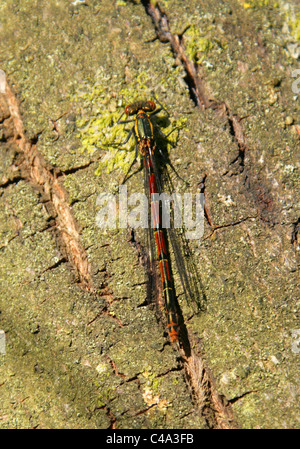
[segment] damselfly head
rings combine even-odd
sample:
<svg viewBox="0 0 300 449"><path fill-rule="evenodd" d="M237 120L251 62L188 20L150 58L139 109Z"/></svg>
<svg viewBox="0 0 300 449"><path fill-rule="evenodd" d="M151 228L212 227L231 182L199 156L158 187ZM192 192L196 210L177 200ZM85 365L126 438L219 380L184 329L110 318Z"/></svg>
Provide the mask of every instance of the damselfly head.
<svg viewBox="0 0 300 449"><path fill-rule="evenodd" d="M139 109L145 112L151 112L155 110L156 109L156 105L153 101L149 100L150 101L141 100L130 104L125 107L125 113L127 117L138 113Z"/></svg>
<svg viewBox="0 0 300 449"><path fill-rule="evenodd" d="M155 110L156 109L156 105L153 101L149 100L150 101L145 102L144 107L142 109L146 112L150 112Z"/></svg>

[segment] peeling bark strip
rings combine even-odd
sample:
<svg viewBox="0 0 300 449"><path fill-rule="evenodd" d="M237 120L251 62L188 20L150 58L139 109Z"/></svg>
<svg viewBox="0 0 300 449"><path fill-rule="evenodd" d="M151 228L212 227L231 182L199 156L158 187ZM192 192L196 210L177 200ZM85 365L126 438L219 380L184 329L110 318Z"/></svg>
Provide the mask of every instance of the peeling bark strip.
<svg viewBox="0 0 300 449"><path fill-rule="evenodd" d="M246 140L238 117L234 115L227 105L208 98L205 93L205 89L198 73L200 67L187 57L181 36L171 33L169 26L167 15L162 11L158 3L153 4L150 0L142 0L142 3L150 16L154 24L157 36L162 43L170 43L175 58L180 60L186 72L186 82L190 91L190 95L197 106L205 109L210 108L214 110L218 110L227 120L230 131L233 137L236 141L239 149L239 154L234 162L238 161L242 172L244 167L244 159L247 148ZM186 329L182 332L185 334L183 346L179 349L183 362L187 382L191 389L192 396L197 405L198 410L205 418L209 428L215 428L226 429L238 427L233 417L232 409L230 403L217 392L213 379L200 354L196 355L190 344L190 338L187 333Z"/></svg>
<svg viewBox="0 0 300 449"><path fill-rule="evenodd" d="M184 324L181 329L182 333L182 344L178 349L182 360L187 384L191 391L191 395L197 407L199 413L205 418L208 428L213 429L237 429L238 425L234 418L234 416L230 402L223 396L218 393L213 377L204 360L201 350L197 350L198 344L188 332Z"/></svg>
<svg viewBox="0 0 300 449"><path fill-rule="evenodd" d="M166 13L162 11L158 3L154 4L149 0L142 0L142 3L150 16L154 24L157 36L162 43L170 43L171 47L176 59L180 60L187 74L186 81L190 91L192 98L198 106L205 109L209 108L216 110L221 111L223 116L227 118L231 133L236 140L240 151L243 152L247 149L246 140L237 116L233 114L229 107L223 102L218 102L207 97L205 92L205 88L199 76L199 65L190 60L186 54L184 45L182 42L182 35L174 34L171 33L168 20Z"/></svg>
<svg viewBox="0 0 300 449"><path fill-rule="evenodd" d="M183 35L173 34L170 29L167 14L162 10L157 2L151 2L151 0L141 0L142 3L147 13L152 19L157 37L163 43L170 43L175 59L179 59L185 69L186 75L185 80L189 89L191 98L197 106L206 109L210 108L221 113L224 118L226 118L229 130L232 137L238 146L238 156L232 161L230 165L238 164L239 168L237 174L245 172L246 178L245 187L252 197L257 207L260 211L260 219L272 227L277 222L274 218L275 214L275 206L270 195L266 190L258 197L256 193L256 189L263 189L260 185L260 181L254 178L251 183L249 181L252 177L249 171L245 171L245 153L249 150L244 132L240 123L241 119L235 114L231 110L225 102L219 102L213 99L209 99L205 92L205 87L199 75L200 66L190 60L186 54L183 39ZM261 201L261 196L268 197L268 203L267 208L264 201Z"/></svg>
<svg viewBox="0 0 300 449"><path fill-rule="evenodd" d="M148 0L142 0L142 3L150 16L155 26L155 30L158 37L161 42L165 43L170 42L174 55L180 60L183 65L187 75L186 78L186 82L189 88L191 97L199 107L204 107L205 109L212 106L213 102L206 97L202 83L197 73L198 66L191 61L190 61L185 52L184 46L181 43L181 36L171 33L167 16L160 8L158 3L154 4Z"/></svg>
<svg viewBox="0 0 300 449"><path fill-rule="evenodd" d="M28 176L31 182L42 187L43 191L53 204L56 214L57 227L62 237L70 263L74 266L79 276L80 281L87 290L93 291L93 288L90 271L90 265L87 258L87 254L81 244L80 239L75 220L73 216L67 200L67 194L64 189L59 183L56 177L47 167L43 158L38 152L35 145L26 138L20 113L17 99L6 82L5 96L9 109L15 131L15 139L25 159L24 163L28 172Z"/></svg>
<svg viewBox="0 0 300 449"><path fill-rule="evenodd" d="M230 429L239 428L234 420L232 409L228 401L217 392L215 384L209 371L205 366L201 356L195 354L192 349L190 356L183 355L184 365L186 377L192 391L193 397L201 413L205 418L209 428Z"/></svg>

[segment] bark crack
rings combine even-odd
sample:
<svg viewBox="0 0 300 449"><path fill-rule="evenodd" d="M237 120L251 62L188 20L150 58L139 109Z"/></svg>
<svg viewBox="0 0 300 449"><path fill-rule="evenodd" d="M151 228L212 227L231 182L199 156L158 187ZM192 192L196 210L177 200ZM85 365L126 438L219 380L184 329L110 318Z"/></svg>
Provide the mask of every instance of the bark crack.
<svg viewBox="0 0 300 449"><path fill-rule="evenodd" d="M161 8L158 2L153 2L150 0L142 0L142 3L147 13L152 19L157 37L162 43L170 43L175 61L180 61L186 73L185 81L189 89L190 95L196 106L202 109L212 109L226 120L229 132L236 143L238 148L238 153L229 166L237 166L236 172L229 173L229 169L224 173L230 176L238 175L244 172L245 176L244 186L247 194L249 193L259 210L261 220L271 227L276 223L274 218L275 214L275 208L272 196L266 187L255 177L251 173L250 167L246 169L245 162L246 152L249 151L245 134L241 125L241 121L248 116L239 118L224 101L218 101L207 96L205 86L201 77L201 66L195 62L191 61L188 57L185 50L183 33L180 35L171 32L167 15Z"/></svg>
<svg viewBox="0 0 300 449"><path fill-rule="evenodd" d="M18 144L18 150L24 157L22 163L23 175L19 179L27 179L36 187L42 190L43 196L50 202L54 209L55 213L56 226L64 243L65 252L69 261L75 269L82 285L86 290L95 293L91 276L91 268L88 259L87 254L82 246L77 224L74 218L70 207L68 203L67 193L52 170L47 165L44 159L39 153L35 145L26 137L19 109L18 101L7 82L4 96L7 104L14 131L13 140Z"/></svg>

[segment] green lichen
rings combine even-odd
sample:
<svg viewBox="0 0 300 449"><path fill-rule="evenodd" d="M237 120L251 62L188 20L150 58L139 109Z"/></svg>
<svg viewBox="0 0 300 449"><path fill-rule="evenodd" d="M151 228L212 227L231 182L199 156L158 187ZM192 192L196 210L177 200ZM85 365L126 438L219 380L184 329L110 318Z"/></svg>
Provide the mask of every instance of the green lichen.
<svg viewBox="0 0 300 449"><path fill-rule="evenodd" d="M293 7L290 6L289 8L284 10L285 22L284 27L285 27L288 34L290 34L292 38L298 40L296 41L300 42L300 13L296 13Z"/></svg>
<svg viewBox="0 0 300 449"><path fill-rule="evenodd" d="M274 8L278 8L279 6L279 2L272 0L245 0L247 1L242 0L243 6L246 9L255 9L267 6Z"/></svg>
<svg viewBox="0 0 300 449"><path fill-rule="evenodd" d="M118 120L124 112L125 106L139 99L151 99L156 101L155 97L151 94L149 86L151 79L147 73L143 71L136 76L131 85L119 90L118 94L112 94L112 90L103 84L103 74L97 78L100 79L93 86L89 85L85 85L81 87L71 99L80 106L80 117L76 122L78 129L77 137L81 140L81 150L91 153L101 150L103 155L96 171L96 176L104 172L111 173L113 170L120 169L126 174L134 158L135 152L135 141L133 137L123 144L127 137L133 123L123 124L117 124ZM168 126L163 127L163 133L167 135L174 129L182 129L185 125L186 118L181 118L177 120L170 120ZM172 146L176 145L178 137L178 133L171 133L167 143ZM155 119L159 122L159 114ZM126 119L125 114L121 119ZM162 80L162 84L167 82Z"/></svg>
<svg viewBox="0 0 300 449"><path fill-rule="evenodd" d="M192 61L197 62L201 62L204 58L213 48L213 44L211 40L206 37L202 35L201 31L197 27L192 25L187 31L186 34L187 39L186 50L189 57Z"/></svg>
<svg viewBox="0 0 300 449"><path fill-rule="evenodd" d="M101 389L101 393L97 398L97 406L100 408L104 407L116 397L116 392L114 388L108 388L104 389Z"/></svg>
<svg viewBox="0 0 300 449"><path fill-rule="evenodd" d="M155 393L159 393L160 391L161 379L156 376L156 374L149 371L144 371L142 374L145 378L147 381L147 388L151 387L151 390Z"/></svg>
<svg viewBox="0 0 300 449"><path fill-rule="evenodd" d="M299 12L294 20L290 18L288 22L289 25L291 30L292 35L300 42L300 14Z"/></svg>
<svg viewBox="0 0 300 449"><path fill-rule="evenodd" d="M227 42L217 38L213 34L213 26L208 27L203 33L197 26L191 25L188 29L185 34L186 40L185 39L186 49L189 59L197 63L201 63L210 52L215 48L221 48L223 51L227 46Z"/></svg>

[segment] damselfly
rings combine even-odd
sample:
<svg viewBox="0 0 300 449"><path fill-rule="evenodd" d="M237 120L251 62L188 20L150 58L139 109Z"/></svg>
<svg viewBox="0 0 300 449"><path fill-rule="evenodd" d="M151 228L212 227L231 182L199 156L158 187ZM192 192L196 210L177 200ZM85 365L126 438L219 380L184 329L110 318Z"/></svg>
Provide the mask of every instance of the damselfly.
<svg viewBox="0 0 300 449"><path fill-rule="evenodd" d="M163 191L163 185L158 164L157 151L163 156L162 152L158 146L154 131L156 125L153 121L152 116L165 109L160 105L160 108L156 109L156 104L152 101L143 101L141 100L126 106L124 112L118 120L118 124L134 123L124 143L126 143L133 134L136 141L136 152L135 157L128 170L128 174L136 160L138 153L142 156L146 175L145 179L148 186L150 199L152 219L152 227L154 231L158 261L159 265L163 289L164 301L169 336L172 343L178 342L180 338L180 313L176 296L172 271L170 254L168 248L168 236L171 241L181 280L186 294L192 295L184 261L171 229L166 229L162 227L161 207L157 198ZM126 115L126 120L121 120L124 114ZM134 115L134 118L127 118Z"/></svg>

